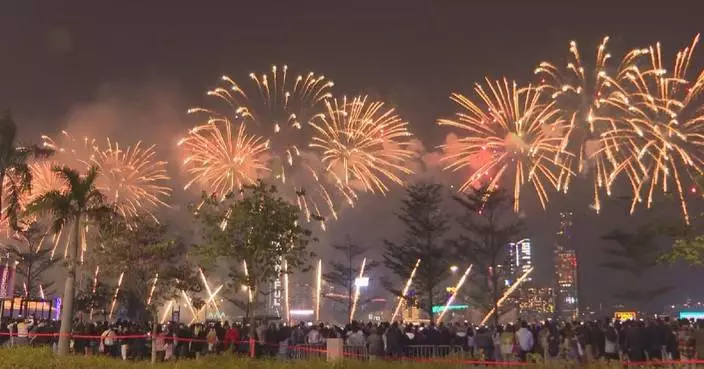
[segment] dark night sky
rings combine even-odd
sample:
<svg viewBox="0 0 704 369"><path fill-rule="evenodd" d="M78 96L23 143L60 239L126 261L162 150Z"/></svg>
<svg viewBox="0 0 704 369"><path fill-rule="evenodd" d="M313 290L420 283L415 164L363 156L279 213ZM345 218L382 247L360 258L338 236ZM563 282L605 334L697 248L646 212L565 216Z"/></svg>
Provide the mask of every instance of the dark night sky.
<svg viewBox="0 0 704 369"><path fill-rule="evenodd" d="M56 133L61 127L116 136L126 142L141 139L171 148L188 124L183 114L189 105L201 102L202 95L224 72L234 76L268 70L270 65L287 63L292 69L317 71L336 81L335 93L371 93L396 106L428 149L440 144L447 133L434 124L437 117L452 115L453 109L447 98L450 91L469 91L473 82L487 76L506 76L529 82L534 67L542 60L563 60L570 40L576 39L585 53L593 49L605 34L612 36L610 47L614 52L662 40L668 52L688 44L701 27L701 7L697 2L659 2L655 7L640 1L637 9L617 0L606 3L580 0L579 5L552 5L577 2L513 1L467 1L276 1L205 1L200 3L180 1L36 1L4 0L0 6L0 106L12 108L25 140L37 140L39 133ZM543 213L535 207L527 211L528 235L534 237L538 255L539 279L547 280L552 266L549 258L559 210L575 207L577 214L575 236L584 256L586 283L583 296L588 303L608 302L608 283L617 277L595 267L600 260L598 236L614 224L633 224L640 217L625 217L617 204L608 206L601 218L590 215L588 193L578 188L568 200L555 197L550 210ZM385 234L393 238L399 227L380 227L370 213L390 216L399 194L393 193L388 199L366 198L333 227L327 238L335 238L358 227L370 227L360 241L377 247ZM696 287L703 273L680 269L650 279L683 285L667 297L668 301L702 293ZM663 214L678 214L670 207L662 207ZM664 298L651 307L661 307Z"/></svg>

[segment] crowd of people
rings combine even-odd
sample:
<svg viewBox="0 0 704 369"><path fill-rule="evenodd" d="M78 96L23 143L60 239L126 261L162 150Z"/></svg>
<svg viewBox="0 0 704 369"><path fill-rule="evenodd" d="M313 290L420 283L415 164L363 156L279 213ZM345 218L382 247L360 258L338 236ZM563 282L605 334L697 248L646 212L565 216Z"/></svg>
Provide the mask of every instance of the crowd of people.
<svg viewBox="0 0 704 369"><path fill-rule="evenodd" d="M325 355L326 339L339 338L344 340L345 354L368 359L461 355L465 358L488 361L523 361L564 360L576 362L590 362L596 360L617 360L637 362L652 360L704 360L704 321L672 320L666 318L644 321L614 321L608 320L570 323L549 321L532 324L522 321L517 324L500 325L493 328L485 326L476 327L468 323L403 325L398 323L365 324L354 322L345 326L305 323L290 325L279 323L256 323L252 338L257 356L272 356L284 359ZM82 355L106 355L125 360L149 358L154 344L159 360L176 360L186 358L197 358L203 355L230 353L245 355L250 353L250 327L226 322L210 322L189 325L174 323L158 325L153 336L149 324L139 324L127 321L117 321L112 324L76 321L72 335L72 352ZM59 322L20 319L0 324L0 346L43 345L57 346Z"/></svg>

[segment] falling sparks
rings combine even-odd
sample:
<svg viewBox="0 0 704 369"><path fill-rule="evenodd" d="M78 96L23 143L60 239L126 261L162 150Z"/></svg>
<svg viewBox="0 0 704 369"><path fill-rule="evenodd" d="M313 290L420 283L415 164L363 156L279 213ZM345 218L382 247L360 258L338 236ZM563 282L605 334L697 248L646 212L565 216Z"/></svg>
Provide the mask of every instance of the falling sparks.
<svg viewBox="0 0 704 369"><path fill-rule="evenodd" d="M313 118L324 113L324 102L331 97L329 90L334 84L323 76L312 72L302 75L295 75L285 66L272 66L270 73L259 74L253 73L241 83L228 76L221 77L222 85L206 93L210 97L208 106L192 108L188 112L209 122L240 122L258 138L256 149L244 156L235 157L233 150L222 143L209 144L211 152L205 153L203 160L193 160L188 166L192 175L201 177L200 183L207 189L211 189L213 180L222 182L230 187L237 187L237 180L245 182L265 176L271 176L278 182L284 196L298 205L308 221L324 219L338 219L338 203L341 199L351 205L356 198L353 194L343 190L339 183L326 177L320 160L313 154L306 151L311 139L309 124ZM197 171L214 173L208 176ZM259 155L265 148L267 156ZM325 230L325 222L321 221L321 227Z"/></svg>
<svg viewBox="0 0 704 369"><path fill-rule="evenodd" d="M171 188L163 184L170 179L166 171L167 162L154 159L156 155L155 146L143 147L140 141L133 147L128 147L121 149L119 143L107 139L107 149L97 152L91 162L100 168L100 174L97 184L98 188L126 219L133 219L142 214L148 215L156 221L153 210L162 207L169 206L163 201L171 195Z"/></svg>
<svg viewBox="0 0 704 369"><path fill-rule="evenodd" d="M439 119L438 124L460 129L463 134L454 145L443 145L444 155L442 159L446 164L445 169L456 171L470 167L472 172L460 188L460 192L487 182L490 189L496 188L501 180L510 175L513 176L514 200L514 211L519 212L522 189L527 182L531 183L544 209L549 201L547 185L557 189L559 185L559 171L573 172L558 160L558 156L561 152L562 136L567 126L554 102L545 103L540 91L531 87L519 89L516 83L505 80L492 82L487 79L486 86L475 84L475 91L481 102L476 103L463 95L456 93L451 94L451 99L461 107L462 111L457 113L455 119ZM476 158L481 158L481 163L476 163Z"/></svg>
<svg viewBox="0 0 704 369"><path fill-rule="evenodd" d="M629 71L633 68L640 57L648 53L648 49L634 49L627 53L623 58L616 62L608 50L609 37L605 37L596 49L593 66L587 66L575 41L570 41L569 58L564 68L548 62L543 62L533 71L541 80L538 89L552 97L568 125L567 129L561 136L562 140L558 154L558 160L564 163L565 168L560 171L558 189L566 193L573 177L566 168L577 174L589 174L593 182L593 207L598 213L601 207L600 192L610 184L609 177L615 165L614 153L609 149L614 142L602 142L602 133L619 128L620 117L628 104L628 92L624 87ZM599 150L606 145L607 150ZM605 190L610 193L609 187Z"/></svg>
<svg viewBox="0 0 704 369"><path fill-rule="evenodd" d="M99 175L96 181L96 186L106 197L107 202L113 205L119 213L129 220L134 219L141 215L145 215L157 220L153 212L158 208L166 206L165 200L171 195L171 188L164 184L170 179L166 170L167 163L156 159L157 154L155 145L146 147L140 142L133 146L121 146L117 141L107 138L103 146L95 139L87 137L77 139L66 131L62 131L61 139L54 139L46 135L42 136L43 145L55 151L55 161L38 168L43 172L56 166L83 167L97 166L100 170ZM56 189L55 179L45 174L46 188Z"/></svg>
<svg viewBox="0 0 704 369"><path fill-rule="evenodd" d="M245 185L251 184L270 170L266 165L267 144L263 138L246 134L245 125L240 123L233 131L233 125L229 120L211 119L208 123L191 129L186 137L179 142L186 155L184 163L192 179L185 185L186 189L196 182L202 186L205 190L214 194L222 199L228 194L239 190Z"/></svg>
<svg viewBox="0 0 704 369"><path fill-rule="evenodd" d="M631 211L645 198L648 208L652 205L657 187L664 193L673 192L677 194L684 220L689 225L690 220L687 202L687 189L702 172L701 167L704 161L704 110L702 106L702 92L704 88L704 70L690 76L689 70L694 50L700 38L697 34L691 45L678 52L671 69L667 69L663 61L661 47L658 43L648 49L649 59L646 68L631 67L627 73L629 94L628 113L624 117L624 125L602 134L608 149L619 152L619 164L611 174L611 181L624 172L629 179L633 192Z"/></svg>
<svg viewBox="0 0 704 369"><path fill-rule="evenodd" d="M370 101L367 96L350 99L346 97L326 102L327 112L315 118L311 124L314 129L314 135L310 147L319 152L326 171L332 174L338 183L342 182L345 187L350 187L353 181L358 181L365 191L386 193L390 190L384 180L403 185L402 174L412 174L411 170L405 166L405 162L413 156L413 151L408 148L411 135L407 128L408 124L399 117L392 108L386 108L383 102Z"/></svg>

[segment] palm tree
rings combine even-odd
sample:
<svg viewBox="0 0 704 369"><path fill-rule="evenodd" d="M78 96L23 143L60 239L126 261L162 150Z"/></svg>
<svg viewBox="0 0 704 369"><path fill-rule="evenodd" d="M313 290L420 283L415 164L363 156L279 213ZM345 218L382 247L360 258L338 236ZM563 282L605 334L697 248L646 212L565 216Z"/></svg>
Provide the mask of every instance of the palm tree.
<svg viewBox="0 0 704 369"><path fill-rule="evenodd" d="M70 339L69 335L72 329L77 259L80 238L81 222L100 221L112 211L105 203L105 196L96 188L96 182L99 172L98 168L94 166L90 167L86 174L82 176L79 172L64 166L53 169L57 176L66 182L66 189L62 191L53 190L44 194L28 205L28 213L43 215L49 215L52 220L51 231L57 233L65 226L70 223L73 227L71 234L71 240L68 252L68 274L65 282L60 331L58 354L65 357L68 353Z"/></svg>
<svg viewBox="0 0 704 369"><path fill-rule="evenodd" d="M52 151L35 145L27 146L16 146L17 132L17 125L7 111L0 119L0 218L7 217L13 227L17 227L17 215L19 207L20 194L31 190L31 186L32 174L28 162L32 157L45 157L51 155ZM3 204L4 198L8 199L9 204ZM5 180L9 180L5 189Z"/></svg>

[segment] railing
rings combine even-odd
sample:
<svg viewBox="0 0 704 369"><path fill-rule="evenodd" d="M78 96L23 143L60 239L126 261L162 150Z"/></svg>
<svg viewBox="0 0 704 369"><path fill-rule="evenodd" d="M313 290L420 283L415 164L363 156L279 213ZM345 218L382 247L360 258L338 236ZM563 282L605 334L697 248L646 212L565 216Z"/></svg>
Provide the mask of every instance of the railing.
<svg viewBox="0 0 704 369"><path fill-rule="evenodd" d="M473 359L472 353L462 346L442 345L413 345L409 346L404 346L401 353L402 358L413 359L432 359L436 358L449 359L457 359L468 360ZM327 357L327 344L304 344L302 345L292 345L288 347L288 356L293 359L316 359L325 360ZM355 346L345 345L343 348L343 355L346 359L363 360L370 360L370 355L369 350L367 346Z"/></svg>
<svg viewBox="0 0 704 369"><path fill-rule="evenodd" d="M325 360L327 356L327 344L304 344L302 345L293 345L288 348L290 352L290 357L294 359L316 359Z"/></svg>
<svg viewBox="0 0 704 369"><path fill-rule="evenodd" d="M368 360L369 358L369 352L367 346L353 346L345 345L343 348L343 354L345 358L349 359Z"/></svg>
<svg viewBox="0 0 704 369"><path fill-rule="evenodd" d="M403 347L403 356L409 358L447 358L468 359L472 358L471 353L462 346L444 345L411 345Z"/></svg>

